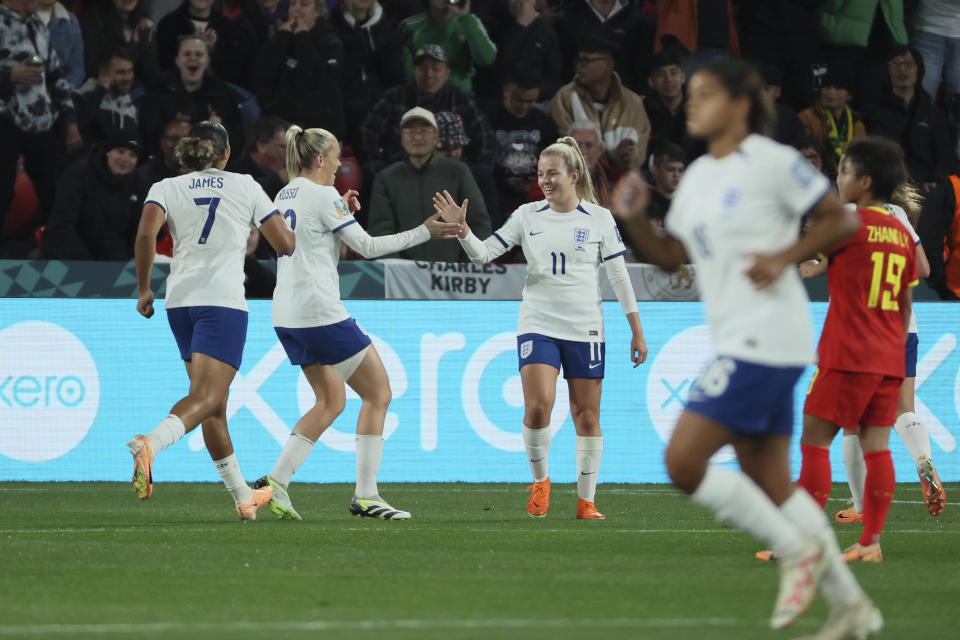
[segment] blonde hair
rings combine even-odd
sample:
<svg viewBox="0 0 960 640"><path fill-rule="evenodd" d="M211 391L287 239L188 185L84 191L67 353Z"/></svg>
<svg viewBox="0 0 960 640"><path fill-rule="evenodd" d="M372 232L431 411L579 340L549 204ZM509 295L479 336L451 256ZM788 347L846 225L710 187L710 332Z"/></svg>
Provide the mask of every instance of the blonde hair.
<svg viewBox="0 0 960 640"><path fill-rule="evenodd" d="M913 183L909 181L905 181L898 186L891 195L889 202L902 208L906 212L908 219L915 228L921 212L923 199Z"/></svg>
<svg viewBox="0 0 960 640"><path fill-rule="evenodd" d="M585 200L594 204L598 204L598 202L590 173L577 141L569 135L561 138L541 151L540 157L549 156L559 157L563 159L568 173L578 172L579 176L576 185L576 194L581 200Z"/></svg>
<svg viewBox="0 0 960 640"><path fill-rule="evenodd" d="M297 125L291 125L287 130L285 135L286 147L286 169L290 180L297 177L304 169L308 169L312 166L313 160L317 155L326 155L333 147L336 137L328 131L321 128L312 128L305 130Z"/></svg>
<svg viewBox="0 0 960 640"><path fill-rule="evenodd" d="M191 127L189 134L180 140L175 151L177 159L182 166L192 171L202 171L216 165L225 151L230 148L228 135L226 129L218 123L210 121L203 121Z"/></svg>

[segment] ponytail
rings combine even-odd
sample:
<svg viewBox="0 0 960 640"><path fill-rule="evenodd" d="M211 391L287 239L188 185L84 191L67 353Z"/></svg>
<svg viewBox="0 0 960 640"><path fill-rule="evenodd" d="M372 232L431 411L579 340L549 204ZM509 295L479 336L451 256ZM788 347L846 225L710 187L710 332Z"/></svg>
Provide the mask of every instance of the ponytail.
<svg viewBox="0 0 960 640"><path fill-rule="evenodd" d="M181 166L193 171L202 171L216 165L225 151L229 151L230 147L227 131L221 124L211 121L204 121L192 126L188 136L181 139L176 148L176 156Z"/></svg>
<svg viewBox="0 0 960 640"><path fill-rule="evenodd" d="M313 159L318 155L325 155L331 150L336 139L330 132L320 128L312 128L305 130L297 125L292 125L287 130L285 135L286 147L286 167L289 181L295 178L304 171L312 167Z"/></svg>
<svg viewBox="0 0 960 640"><path fill-rule="evenodd" d="M562 158L569 174L576 171L579 176L576 185L576 193L579 199L598 204L590 172L577 142L573 137L565 136L550 145L541 152L541 156L553 156Z"/></svg>
<svg viewBox="0 0 960 640"><path fill-rule="evenodd" d="M913 183L909 181L905 181L896 188L891 195L889 202L900 207L904 210L912 224L919 218L921 212L923 199Z"/></svg>

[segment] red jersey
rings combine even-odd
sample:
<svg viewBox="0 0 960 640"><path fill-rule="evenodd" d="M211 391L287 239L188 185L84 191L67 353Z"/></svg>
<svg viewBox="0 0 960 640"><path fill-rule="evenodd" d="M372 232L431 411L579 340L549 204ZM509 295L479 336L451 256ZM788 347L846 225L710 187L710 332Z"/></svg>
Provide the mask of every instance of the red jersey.
<svg viewBox="0 0 960 640"><path fill-rule="evenodd" d="M905 287L917 285L916 247L907 231L895 217L883 209L871 207L857 211L862 223L857 233L828 252L828 284L830 303L818 349L820 367L842 371L872 373L901 377L905 376L905 330L899 300Z"/></svg>

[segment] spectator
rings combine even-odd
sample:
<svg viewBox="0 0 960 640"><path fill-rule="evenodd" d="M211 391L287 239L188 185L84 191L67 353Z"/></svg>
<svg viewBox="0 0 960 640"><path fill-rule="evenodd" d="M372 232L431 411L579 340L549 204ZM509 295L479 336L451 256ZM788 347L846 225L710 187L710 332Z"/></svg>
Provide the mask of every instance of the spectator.
<svg viewBox="0 0 960 640"><path fill-rule="evenodd" d="M928 192L941 180L954 171L956 159L949 129L944 114L932 104L930 97L923 89L920 82L924 74L923 59L914 48L905 46L895 48L888 58L889 78L883 95L867 111L864 119L867 131L893 139L902 145L911 179Z"/></svg>
<svg viewBox="0 0 960 640"><path fill-rule="evenodd" d="M63 67L65 77L73 90L77 90L84 83L86 76L84 68L84 46L79 22L76 16L55 0L40 0L37 15L49 31L50 42L58 57Z"/></svg>
<svg viewBox="0 0 960 640"><path fill-rule="evenodd" d="M774 107L776 112L776 126L773 137L778 142L786 144L804 134L804 126L795 111L789 107L781 103L779 99L782 93L782 74L778 68L769 64L759 64L758 68L763 82L763 92Z"/></svg>
<svg viewBox="0 0 960 640"><path fill-rule="evenodd" d="M942 300L960 301L960 175L953 174L936 186L927 196L924 201L917 231L930 265L930 275L926 281L938 294Z"/></svg>
<svg viewBox="0 0 960 640"><path fill-rule="evenodd" d="M271 199L287 184L285 148L286 150L285 134L290 124L275 116L264 116L253 125L248 133L244 154L232 161L226 170L251 176L261 186Z"/></svg>
<svg viewBox="0 0 960 640"><path fill-rule="evenodd" d="M134 171L141 148L133 130L117 134L107 142L98 145L88 154L70 165L57 182L57 197L46 227L43 244L45 254L52 259L77 260L130 260L133 255L133 245L138 223L138 199Z"/></svg>
<svg viewBox="0 0 960 640"><path fill-rule="evenodd" d="M242 132L240 111L238 105L240 98L226 83L208 72L210 61L208 45L199 35L182 36L175 61L176 69L162 74L156 83L147 89L141 109L141 130L148 145L159 139L162 127L169 121L179 118L195 122L206 120L220 121L230 134L232 148L241 148Z"/></svg>
<svg viewBox="0 0 960 640"><path fill-rule="evenodd" d="M682 146L688 159L696 158L705 152L705 144L689 135L686 124L686 99L685 90L687 78L676 55L668 52L660 52L654 56L648 81L649 86L652 91L643 102L651 124L650 144L657 142L669 142Z"/></svg>
<svg viewBox="0 0 960 640"><path fill-rule="evenodd" d="M657 20L654 51L667 50L681 56L683 70L689 78L700 68L713 60L739 55L739 42L734 20L734 13L731 0L660 0L657 4Z"/></svg>
<svg viewBox="0 0 960 640"><path fill-rule="evenodd" d="M212 58L211 65L214 72L222 80L246 89L251 87L251 73L258 58L259 42L256 37L257 31L254 21L245 14L241 14L234 20L225 17L219 10L216 0L185 0L178 8L161 19L157 29L157 50L161 69L170 70L176 65L175 59L179 50L178 44L181 37L187 35L196 35L206 43Z"/></svg>
<svg viewBox="0 0 960 640"><path fill-rule="evenodd" d="M960 4L955 0L922 0L917 7L912 23L911 43L922 55L926 72L922 80L923 88L931 97L935 97L942 77L944 84L944 104L951 97L960 93Z"/></svg>
<svg viewBox="0 0 960 640"><path fill-rule="evenodd" d="M531 182L536 182L539 155L543 148L556 141L558 134L556 127L551 118L535 107L539 94L540 79L535 71L520 66L512 72L504 84L500 104L487 110L496 137L497 151L493 174L500 205L499 210L490 210L491 228L499 228L505 220L505 216L527 201L527 195Z"/></svg>
<svg viewBox="0 0 960 640"><path fill-rule="evenodd" d="M853 111L849 104L854 83L850 75L835 69L830 69L822 80L819 99L815 105L800 112L799 117L807 133L818 139L825 147L830 149L838 163L850 141L854 138L866 135L866 130L862 121Z"/></svg>
<svg viewBox="0 0 960 640"><path fill-rule="evenodd" d="M399 26L404 43L403 56L404 69L408 78L413 77L419 50L428 45L438 45L445 51L449 65L449 85L469 93L473 91L472 81L476 66L490 66L497 56L497 47L490 39L481 21L469 11L471 0L464 0L456 5L447 0L428 0L427 10L403 20Z"/></svg>
<svg viewBox="0 0 960 640"><path fill-rule="evenodd" d="M621 70L624 84L638 91L643 91L653 52L653 26L648 23L634 2L627 0L570 0L567 4L563 17L557 21L557 35L562 48L563 73L565 78L576 71L576 55L583 52L576 45L590 39L598 39L606 41L614 55L617 68Z"/></svg>
<svg viewBox="0 0 960 640"><path fill-rule="evenodd" d="M813 135L806 134L791 142L791 143L811 165L828 178L828 179L834 187L838 171L838 160L833 152L828 152L822 141Z"/></svg>
<svg viewBox="0 0 960 640"><path fill-rule="evenodd" d="M779 68L783 74L783 98L785 103L796 111L806 108L814 101L812 68L821 61L819 41L817 35L818 27L817 0L738 0L738 35L742 56L754 60L762 60Z"/></svg>
<svg viewBox="0 0 960 640"><path fill-rule="evenodd" d="M117 50L105 58L100 67L95 88L87 94L79 94L75 97L80 129L87 144L92 145L112 137L120 131L138 127L139 102L134 100L131 94L135 80L133 55L127 50Z"/></svg>
<svg viewBox="0 0 960 640"><path fill-rule="evenodd" d="M424 108L416 107L403 114L400 122L402 145L406 157L384 169L375 178L370 206L369 233L374 236L393 234L420 224L433 213L432 199L435 192L449 191L458 202L468 198L468 224L478 237L488 237L491 231L490 222L478 187L468 168L461 162L445 157L435 152L439 136L435 115ZM445 262L467 262L467 257L456 240L432 240L426 243L391 256L417 260Z"/></svg>
<svg viewBox="0 0 960 640"><path fill-rule="evenodd" d="M493 98L501 87L503 79L510 76L514 67L522 61L523 67L536 72L541 81L540 95L551 98L569 76L565 71L562 53L556 32L550 21L541 16L540 3L536 0L506 0L495 4L490 2L491 15L485 22L497 47L497 61L490 69L479 69L474 84L477 93Z"/></svg>
<svg viewBox="0 0 960 640"><path fill-rule="evenodd" d="M615 69L614 58L609 44L599 39L590 39L580 44L575 73L573 81L561 88L549 104L549 113L560 131L566 131L574 121L591 120L600 124L608 161L622 172L641 165L646 156L647 145L650 134L650 123L640 96L624 87Z"/></svg>
<svg viewBox="0 0 960 640"><path fill-rule="evenodd" d="M148 9L146 0L102 0L94 5L88 5L81 23L84 47L86 75L91 78L98 77L100 65L110 52L123 48L129 49L134 57L136 75L144 79L156 77L160 69L157 58L156 40L153 23L145 17Z"/></svg>
<svg viewBox="0 0 960 640"><path fill-rule="evenodd" d="M440 112L435 114L438 130L438 139L436 150L439 155L461 161L463 156L463 148L469 145L470 141L465 132L462 119L458 114L450 112ZM489 212L500 212L500 207L495 184L491 172L475 172L471 167L471 172L483 197L484 203L493 228L492 222L493 216Z"/></svg>
<svg viewBox="0 0 960 640"><path fill-rule="evenodd" d="M166 123L159 139L154 145L160 150L147 161L140 164L135 171L138 199L142 205L151 186L155 183L167 178L173 177L181 174L182 170L176 155L176 147L180 140L188 134L191 126L189 121L181 119L175 119Z"/></svg>
<svg viewBox="0 0 960 640"><path fill-rule="evenodd" d="M468 94L448 84L450 70L444 50L436 45L426 45L415 54L414 83L401 85L387 90L365 119L361 131L360 159L369 177L375 176L386 164L404 156L399 123L403 114L417 105L433 113L450 112L460 114L471 142L464 154L468 163L479 170L491 171L495 160L496 140L486 118Z"/></svg>
<svg viewBox="0 0 960 640"><path fill-rule="evenodd" d="M375 0L345 0L333 15L332 22L343 45L343 67L341 75L341 89L346 117L346 140L351 144L358 144L360 140L360 131L363 119L388 88L403 83L405 78L402 64L400 39L396 29L385 17L380 3Z"/></svg>
<svg viewBox="0 0 960 640"><path fill-rule="evenodd" d="M669 209L672 198L678 186L686 165L686 159L683 148L678 145L670 142L663 142L656 145L651 155L650 173L653 179L653 188L650 192L650 203L647 210L649 218L653 221L662 229L665 217Z"/></svg>
<svg viewBox="0 0 960 640"><path fill-rule="evenodd" d="M25 171L32 182L44 214L49 213L53 203L55 181L64 147L54 128L55 124L63 128L67 150L71 151L80 148L83 142L77 125L70 87L56 53L48 39L48 31L35 13L37 5L33 0L1 0L0 5L0 39L5 53L0 60L0 173L0 231L3 227L13 197L19 156L23 155ZM3 250L0 232L0 256Z"/></svg>
<svg viewBox="0 0 960 640"><path fill-rule="evenodd" d="M340 84L341 66L343 62L343 46L333 27L327 18L321 0L291 0L289 20L281 25L277 33L263 47L257 67L255 83L257 95L265 110L271 114L307 128L322 127L341 139L346 131Z"/></svg>

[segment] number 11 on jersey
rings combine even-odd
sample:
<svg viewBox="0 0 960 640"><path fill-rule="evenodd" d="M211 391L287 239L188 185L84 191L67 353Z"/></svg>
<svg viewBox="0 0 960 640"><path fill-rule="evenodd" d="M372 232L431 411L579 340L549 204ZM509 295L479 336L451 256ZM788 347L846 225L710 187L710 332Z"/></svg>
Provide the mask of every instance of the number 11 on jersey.
<svg viewBox="0 0 960 640"><path fill-rule="evenodd" d="M554 275L558 274L558 256L559 254L560 268L560 274L563 275L565 274L565 254L561 252L558 254L554 252L551 252L552 260L552 272Z"/></svg>

